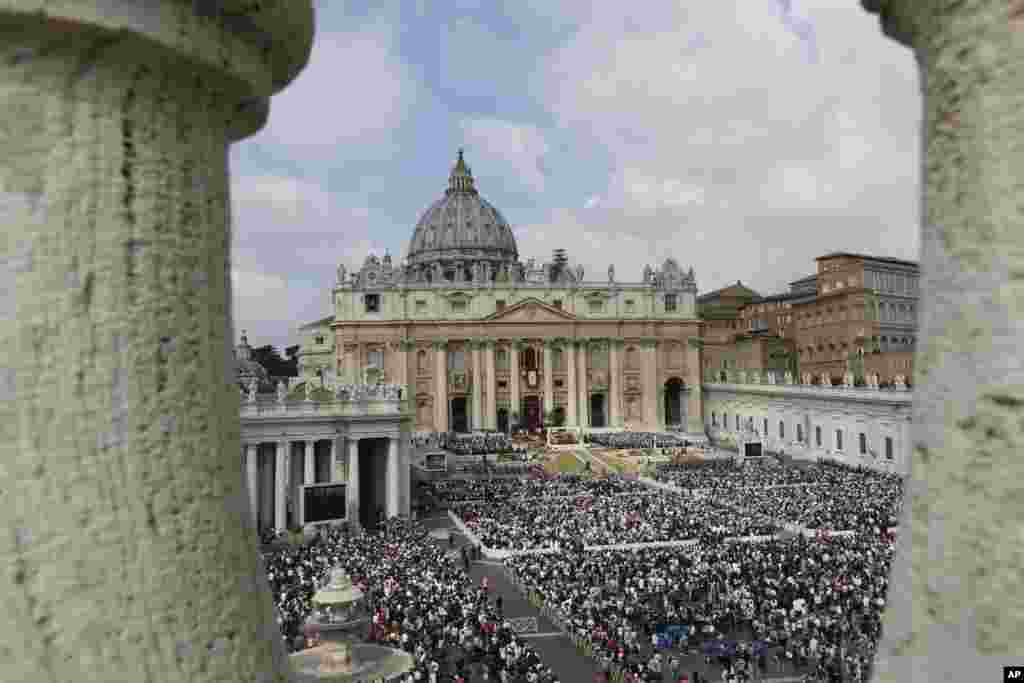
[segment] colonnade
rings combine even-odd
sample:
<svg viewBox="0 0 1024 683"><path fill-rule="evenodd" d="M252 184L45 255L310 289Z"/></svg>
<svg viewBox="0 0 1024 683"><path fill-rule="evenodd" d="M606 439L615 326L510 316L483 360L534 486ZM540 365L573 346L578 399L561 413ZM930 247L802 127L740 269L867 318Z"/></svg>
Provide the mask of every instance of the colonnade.
<svg viewBox="0 0 1024 683"><path fill-rule="evenodd" d="M264 526L271 522L275 531L283 531L293 524L303 527L307 522L302 500L302 487L319 484L344 484L346 488L346 508L343 520L359 522L360 518L360 505L365 493L376 499L371 492L362 492L360 484L360 441L365 440L357 437L337 438L289 438L247 440L243 447L244 482L248 497L252 522L255 527L260 528L260 509L265 502L261 498L260 473L260 445L273 444L272 486L273 504L272 520L264 520ZM402 462L399 437L386 437L387 445L383 500L374 500L376 504L381 504L387 518L409 513L409 481L408 462ZM326 477L316 471L315 444L324 440L330 445ZM303 460L302 481L292 481L292 460L297 454ZM300 454L292 450L295 443L304 444ZM292 515L287 514L289 501L292 505ZM385 437L367 437L381 440Z"/></svg>

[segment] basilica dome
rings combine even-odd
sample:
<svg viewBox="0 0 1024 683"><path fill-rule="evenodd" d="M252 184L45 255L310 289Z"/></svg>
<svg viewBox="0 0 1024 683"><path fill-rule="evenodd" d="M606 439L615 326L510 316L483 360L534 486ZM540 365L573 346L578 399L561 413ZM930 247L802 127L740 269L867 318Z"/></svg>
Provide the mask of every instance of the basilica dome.
<svg viewBox="0 0 1024 683"><path fill-rule="evenodd" d="M497 209L479 195L469 168L463 158L463 151L459 150L458 159L450 174L449 186L444 195L427 209L416 225L407 254L408 264L413 267L438 262L489 262L496 264L516 262L518 255L515 240L509 224Z"/></svg>

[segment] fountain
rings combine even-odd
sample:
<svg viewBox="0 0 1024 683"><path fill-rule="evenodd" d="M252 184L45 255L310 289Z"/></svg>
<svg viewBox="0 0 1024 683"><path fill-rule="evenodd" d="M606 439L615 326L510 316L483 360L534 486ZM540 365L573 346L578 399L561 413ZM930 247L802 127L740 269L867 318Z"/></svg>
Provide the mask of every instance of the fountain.
<svg viewBox="0 0 1024 683"><path fill-rule="evenodd" d="M414 664L412 656L401 650L366 643L356 642L369 623L369 618L362 609L363 594L342 569L331 569L329 582L318 590L313 598L314 608L304 627L304 631L315 646L291 655L290 660L298 682L330 681L353 683L394 679L412 669Z"/></svg>

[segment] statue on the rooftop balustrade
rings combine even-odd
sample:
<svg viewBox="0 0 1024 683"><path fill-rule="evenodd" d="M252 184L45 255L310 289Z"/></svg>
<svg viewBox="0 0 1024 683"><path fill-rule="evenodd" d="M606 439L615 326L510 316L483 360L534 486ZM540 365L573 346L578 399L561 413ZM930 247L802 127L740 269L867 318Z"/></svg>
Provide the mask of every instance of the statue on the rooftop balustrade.
<svg viewBox="0 0 1024 683"><path fill-rule="evenodd" d="M284 381L279 380L277 384L277 399L278 403L284 403L287 394L287 390Z"/></svg>
<svg viewBox="0 0 1024 683"><path fill-rule="evenodd" d="M252 403L256 401L257 388L258 384L256 378L250 378L248 385L248 394L247 398L248 402Z"/></svg>
<svg viewBox="0 0 1024 683"><path fill-rule="evenodd" d="M338 285L344 285L346 281L346 268L343 264L339 264L337 268L337 281Z"/></svg>
<svg viewBox="0 0 1024 683"><path fill-rule="evenodd" d="M607 273L608 277L608 281L610 284L614 282L614 276L615 274L614 265L609 265Z"/></svg>

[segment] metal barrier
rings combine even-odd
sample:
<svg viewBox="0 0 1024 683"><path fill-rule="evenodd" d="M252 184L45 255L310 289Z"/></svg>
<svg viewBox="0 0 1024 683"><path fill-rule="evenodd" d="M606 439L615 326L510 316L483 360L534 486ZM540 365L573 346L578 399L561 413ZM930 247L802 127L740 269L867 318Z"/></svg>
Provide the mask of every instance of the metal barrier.
<svg viewBox="0 0 1024 683"><path fill-rule="evenodd" d="M537 633L539 629L537 617L517 617L508 620L513 631L517 634Z"/></svg>

